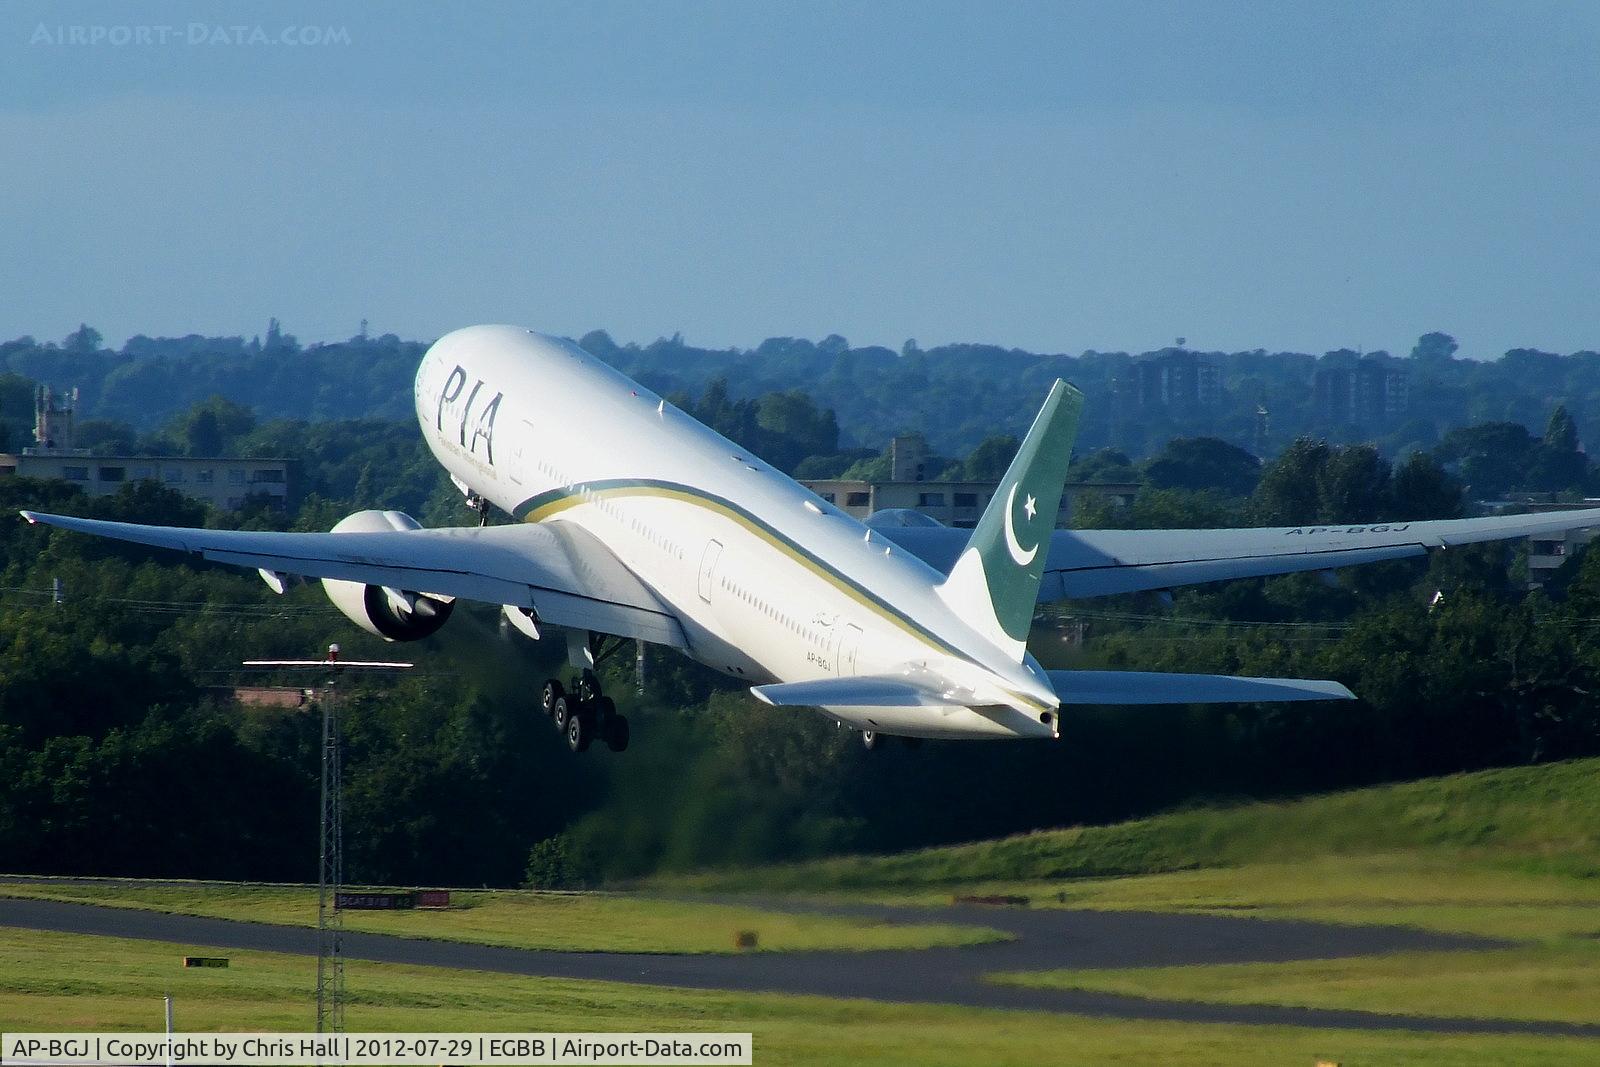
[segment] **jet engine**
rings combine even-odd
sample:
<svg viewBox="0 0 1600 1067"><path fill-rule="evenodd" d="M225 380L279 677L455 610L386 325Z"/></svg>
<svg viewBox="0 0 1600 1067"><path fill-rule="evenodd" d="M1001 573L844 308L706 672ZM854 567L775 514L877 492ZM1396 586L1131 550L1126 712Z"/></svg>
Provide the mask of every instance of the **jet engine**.
<svg viewBox="0 0 1600 1067"><path fill-rule="evenodd" d="M431 636L447 621L453 610L454 598L340 580L322 579L322 585L331 602L350 620L365 630L391 641L415 641ZM364 510L348 516L333 527L333 532L383 532L422 528L410 515L395 511Z"/></svg>

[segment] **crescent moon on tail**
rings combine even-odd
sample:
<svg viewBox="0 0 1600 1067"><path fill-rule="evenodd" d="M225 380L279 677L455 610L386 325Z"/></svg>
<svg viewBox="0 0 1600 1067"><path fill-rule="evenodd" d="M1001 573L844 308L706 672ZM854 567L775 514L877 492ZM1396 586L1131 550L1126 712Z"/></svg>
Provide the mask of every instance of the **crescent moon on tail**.
<svg viewBox="0 0 1600 1067"><path fill-rule="evenodd" d="M1004 518L1004 533L1007 549L1014 562L1021 567L1026 567L1034 560L1039 547L1037 543L1031 548L1024 550L1017 538L1013 523L1014 501L1018 486L1014 483L1008 493Z"/></svg>

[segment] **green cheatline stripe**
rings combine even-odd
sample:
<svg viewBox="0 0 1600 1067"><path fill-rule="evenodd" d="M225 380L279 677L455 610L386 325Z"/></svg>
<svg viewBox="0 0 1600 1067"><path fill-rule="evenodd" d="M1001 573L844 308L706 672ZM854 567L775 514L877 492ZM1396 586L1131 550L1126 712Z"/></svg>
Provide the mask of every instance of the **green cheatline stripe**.
<svg viewBox="0 0 1600 1067"><path fill-rule="evenodd" d="M967 660L970 656L806 549L768 523L731 501L686 484L652 479L607 479L583 484L581 488L549 490L531 497L513 510L514 517L527 522L538 522L585 501L587 495L668 497L718 512L740 523L836 586L856 600L906 631L945 652ZM1052 710L1021 694L1012 693L1019 699L1045 710Z"/></svg>

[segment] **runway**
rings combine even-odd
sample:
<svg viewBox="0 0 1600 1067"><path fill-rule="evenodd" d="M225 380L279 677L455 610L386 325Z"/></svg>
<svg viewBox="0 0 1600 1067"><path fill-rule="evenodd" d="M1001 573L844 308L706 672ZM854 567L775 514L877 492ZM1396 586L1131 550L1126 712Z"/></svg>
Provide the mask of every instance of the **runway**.
<svg viewBox="0 0 1600 1067"><path fill-rule="evenodd" d="M1288 961L1410 951L1462 950L1500 947L1497 941L1396 927L1352 926L1225 916L1053 909L861 906L823 909L897 922L968 923L1007 931L1014 941L953 948L853 952L823 951L682 955L531 950L353 932L343 934L346 959L536 976L716 990L804 994L895 1002L1060 1012L1122 1019L1455 1033L1600 1037L1600 1025L1403 1016L1361 1011L1238 1005L1149 999L1103 993L1022 988L983 981L984 974L1009 971ZM0 926L170 942L183 945L315 955L318 941L314 929L61 902L0 898ZM779 902L761 901L761 907L803 907Z"/></svg>

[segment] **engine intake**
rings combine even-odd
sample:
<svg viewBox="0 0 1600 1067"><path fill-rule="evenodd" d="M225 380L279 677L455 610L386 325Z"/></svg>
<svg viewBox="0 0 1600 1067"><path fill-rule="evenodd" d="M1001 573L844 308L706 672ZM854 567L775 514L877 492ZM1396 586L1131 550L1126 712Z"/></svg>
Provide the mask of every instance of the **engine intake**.
<svg viewBox="0 0 1600 1067"><path fill-rule="evenodd" d="M421 640L437 632L453 613L454 599L389 587L323 578L322 584L329 599L342 614L369 633L397 642ZM395 511L365 510L348 516L333 527L333 532L380 532L420 529L421 525L408 515Z"/></svg>

